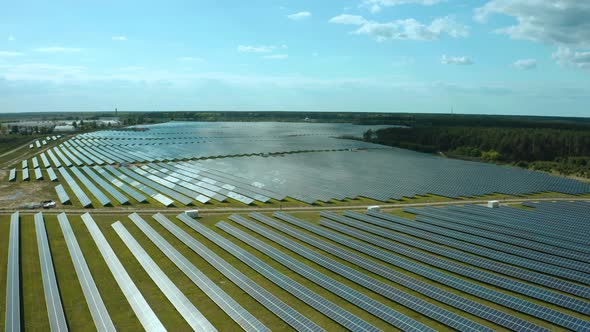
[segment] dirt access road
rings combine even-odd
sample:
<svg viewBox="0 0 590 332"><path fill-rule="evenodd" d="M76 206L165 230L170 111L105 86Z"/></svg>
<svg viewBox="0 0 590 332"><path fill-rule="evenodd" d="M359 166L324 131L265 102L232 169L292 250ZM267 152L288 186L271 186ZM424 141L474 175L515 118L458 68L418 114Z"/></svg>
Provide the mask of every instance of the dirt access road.
<svg viewBox="0 0 590 332"><path fill-rule="evenodd" d="M316 206L294 207L275 207L271 208L257 207L231 208L211 208L199 209L200 215L214 215L238 213L263 212L273 212L277 211L294 212L317 212L325 210L335 211L354 210L365 210L369 205L362 205L346 206ZM181 208L141 209L137 209L121 207L121 208L78 209L23 210L18 210L24 214L35 213L42 211L46 214L56 214L64 212L71 214L83 214L87 212L99 215L127 215L136 212L143 214L165 213L167 214L184 212L191 207ZM454 200L450 201L419 203L408 203L386 204L379 205L382 210L392 210L410 207L442 206L453 205L476 204L485 204L488 200ZM520 198L500 200L502 205L513 204L517 204L525 202L552 201L586 201L590 202L590 198L571 198L558 197L554 198ZM0 214L12 214L15 210L0 210Z"/></svg>

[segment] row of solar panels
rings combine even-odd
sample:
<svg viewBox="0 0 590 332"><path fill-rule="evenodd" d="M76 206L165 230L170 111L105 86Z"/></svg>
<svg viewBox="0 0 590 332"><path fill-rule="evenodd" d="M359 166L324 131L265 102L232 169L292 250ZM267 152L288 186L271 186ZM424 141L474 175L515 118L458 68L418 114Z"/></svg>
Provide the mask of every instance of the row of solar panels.
<svg viewBox="0 0 590 332"><path fill-rule="evenodd" d="M246 331L271 331L228 295L203 273L201 272L140 217L134 213L130 217L151 240L205 293L230 317ZM112 226L142 266L178 311L192 329L196 331L216 331L215 327L204 317L192 303L172 282L119 221ZM148 331L164 331L164 327L126 271L123 265L90 215L85 213L82 218L101 254L119 286L142 325ZM57 217L64 236L68 250L96 329L100 331L115 331L116 329L105 306L66 214L62 213ZM68 327L65 317L59 287L57 282L42 212L34 216L43 285L49 322L52 331L67 331ZM23 330L21 308L22 304L20 270L20 222L19 213L15 212L11 217L7 282L6 317L6 331L17 332Z"/></svg>
<svg viewBox="0 0 590 332"><path fill-rule="evenodd" d="M581 331L590 327L590 322L548 307L477 284L465 279L455 277L451 274L445 273L429 267L430 264L442 268L441 264L435 265L433 261L418 260L428 265L419 264L404 257L415 259L420 256L420 251L410 250L382 237L374 236L354 228L324 219L320 221L321 227L312 224L282 213L275 213L275 216L286 222L304 229L319 236L332 240L344 246L358 251L386 263L463 292L530 316L545 320L568 329ZM479 313L473 310L478 308L478 303L464 299L462 310L472 310L471 313L486 319L492 319L495 323L510 328L516 322L515 317L501 313L494 314L489 311L494 309L484 306ZM283 224L270 222L255 214L256 219L268 225L279 229L309 244L328 251L333 254L343 256L333 245L319 246L317 240L302 232L294 230ZM576 309L580 312L588 312L588 301L577 301L572 297L568 297L570 301L577 302L580 306L572 306L564 305L563 308ZM422 287L416 286L417 280L412 280L408 274L396 282L405 282L409 288L420 292ZM382 269L373 268L373 272L379 271L380 275L387 276ZM360 225L364 223L359 220L355 220L351 224ZM440 288L435 294L439 296L445 293ZM526 322L519 321L518 325L522 327L527 326ZM355 262L360 262L364 259L359 257ZM345 260L350 262L353 258L349 257ZM326 229L328 228L339 232L337 233ZM415 252L414 257L408 253ZM397 254L392 256L391 251ZM559 292L554 294L559 297ZM454 305L445 301L448 305ZM560 301L558 305L564 304ZM442 260L439 256L437 260Z"/></svg>
<svg viewBox="0 0 590 332"><path fill-rule="evenodd" d="M590 186L579 182L513 168L509 169L497 166L453 160L444 161L447 165L434 171L432 167L443 161L435 157L397 149L374 149L363 153L363 158L358 158L358 152L305 153L285 156L280 158L246 157L229 159L168 163L161 163L165 159L171 159L176 152L168 150L183 151L184 147L178 146L164 151L154 150L141 151L137 149L123 146L80 146L77 140L69 140L47 152L55 167L70 166L117 164L155 162L141 168L148 179L200 202L206 202L211 199L222 201L226 196L247 204L257 201L264 202L271 198L280 200L288 196L307 203L325 202L355 198L361 196L383 201L418 195L434 194L451 197L480 195L495 192L515 195L543 191L574 193L590 192ZM217 181L216 186L222 189L208 188L210 180ZM42 161L47 160L46 154L41 154ZM199 180L198 184L190 183L190 180ZM383 170L382 164L392 165ZM356 172L361 167L367 172ZM203 181L199 173L205 174ZM186 184L170 183L182 181ZM175 201L187 200L179 197Z"/></svg>
<svg viewBox="0 0 590 332"><path fill-rule="evenodd" d="M40 148L45 145L47 145L48 142L52 140L55 141L62 137L60 136L62 135L59 135L55 136L47 136L46 139L38 140L36 140L34 144L35 145L31 144L28 146L32 149L33 147Z"/></svg>
<svg viewBox="0 0 590 332"><path fill-rule="evenodd" d="M33 173L34 171L35 179L38 180L42 180L44 179L42 169L40 168L34 168ZM9 175L9 182L13 182L16 181L17 177L17 170L18 169L14 168L10 170ZM30 178L30 173L28 168L24 168L21 173L22 175L22 180L27 182ZM57 181L57 178L52 168L47 168L46 171L48 174L49 178L52 182Z"/></svg>
<svg viewBox="0 0 590 332"><path fill-rule="evenodd" d="M251 217L261 223L291 236L287 237L240 216L229 217L232 221L292 252L358 285L455 330L466 331L492 331L488 326L464 317L436 303L441 303L505 328L520 331L544 331L543 327L517 316L448 291L438 286L440 284L491 302L504 308L546 321L570 330L583 331L590 328L590 322L526 299L529 297L583 314L588 315L588 302L512 279L512 287L494 285L525 296L521 298L469 281L474 278L485 285L499 279L491 273L457 264L458 269L452 270L453 261L434 255L430 261L425 245L420 247L398 237L392 237L399 232L388 232L386 225L394 223L383 214L365 215L348 212L346 217L326 212L318 226L283 213L274 213L282 222L254 212ZM425 331L431 329L412 318L365 295L225 222L219 222L217 227L310 281L363 310L402 330ZM269 280L346 328L352 330L377 330L374 325L283 274L243 248L183 214L178 219L210 241L252 268ZM320 330L319 326L293 309L237 270L212 251L161 214L156 214L154 219L243 290L296 330ZM219 289L209 280L202 281L203 275L157 232L136 213L128 217L150 240L231 317L246 330L267 330L264 326ZM144 269L190 326L197 330L214 330L209 322L168 278L120 222L111 225ZM90 215L85 213L82 218L116 280L138 318L146 330L163 328L157 316L145 300ZM50 323L58 329L64 323L55 281L41 214L37 214L35 218L41 263L46 269L47 276L43 277L48 306L54 309L50 313ZM18 230L16 238L11 224L8 286L15 287L13 266L19 263L10 258L18 247ZM426 301L362 272L364 270L432 299ZM13 293L7 293L7 324L14 324L15 319L10 320L8 314L19 316ZM67 217L63 213L58 220L67 239L75 236L71 230L67 231ZM89 300L93 289L89 285L89 290L84 292L97 327L100 322L95 314ZM92 278L89 271L85 274L76 268L81 284ZM323 251L357 267L345 265L321 253ZM408 274L400 269L436 282L427 283ZM73 251L68 244L72 260L79 260ZM12 223L18 223L18 212L12 218ZM304 246L290 238L298 239L309 246ZM456 278L454 274L464 275L466 279ZM363 255L371 256L373 260L367 260ZM341 244L336 247L328 240ZM397 267L392 269L383 263ZM481 274L469 274L476 270Z"/></svg>
<svg viewBox="0 0 590 332"><path fill-rule="evenodd" d="M434 194L449 197L474 196L492 193L500 193L515 195L547 191L577 194L590 192L590 185L581 182L513 168L455 160L447 160L433 156L397 149L372 149L362 152L347 151L292 154L281 157L267 158L256 156L227 159L213 159L195 162L203 167L238 176L252 183L264 184L266 188L309 203L362 196L382 201L418 195Z"/></svg>
<svg viewBox="0 0 590 332"><path fill-rule="evenodd" d="M153 164L130 168L122 167L118 168L108 165L104 167L98 166L92 167L84 166L80 168L74 167L61 167L57 169L64 179L64 185L69 187L83 207L89 207L91 203L86 192L95 198L103 206L112 205L111 198L104 193L110 195L119 205L129 204L129 196L139 202L146 202L146 195L167 206L173 205L175 201L185 205L191 205L195 201L206 203L213 199L221 202L231 198L245 204L252 204L255 200L243 194L247 194L257 198L262 202L267 202L270 198L262 194L267 192L254 188L243 189L247 185L235 183L243 188L228 184L233 180L227 179L222 182L213 179L216 175L207 175L203 172L191 170L189 166L162 164L157 165ZM54 172L50 167L47 172Z"/></svg>

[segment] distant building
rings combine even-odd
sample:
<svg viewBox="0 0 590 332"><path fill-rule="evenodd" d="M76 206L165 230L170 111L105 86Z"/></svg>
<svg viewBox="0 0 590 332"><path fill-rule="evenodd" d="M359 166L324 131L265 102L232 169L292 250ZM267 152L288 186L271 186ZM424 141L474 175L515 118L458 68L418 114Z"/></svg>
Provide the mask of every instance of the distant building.
<svg viewBox="0 0 590 332"><path fill-rule="evenodd" d="M106 125L117 126L121 124L120 118L118 117L99 117L99 118L97 121L99 125L102 124Z"/></svg>
<svg viewBox="0 0 590 332"><path fill-rule="evenodd" d="M54 131L57 132L72 132L78 130L72 125L58 125L54 127Z"/></svg>

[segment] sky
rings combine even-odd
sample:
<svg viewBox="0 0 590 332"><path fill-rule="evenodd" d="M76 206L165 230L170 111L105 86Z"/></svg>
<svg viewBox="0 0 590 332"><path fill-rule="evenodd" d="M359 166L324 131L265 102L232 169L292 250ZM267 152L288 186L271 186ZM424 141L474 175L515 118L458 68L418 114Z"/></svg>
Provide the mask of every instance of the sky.
<svg viewBox="0 0 590 332"><path fill-rule="evenodd" d="M128 1L33 0L4 2L0 16L0 112L24 112L111 111L116 107L121 111L348 111L457 113L590 116L590 1L566 0L309 0Z"/></svg>

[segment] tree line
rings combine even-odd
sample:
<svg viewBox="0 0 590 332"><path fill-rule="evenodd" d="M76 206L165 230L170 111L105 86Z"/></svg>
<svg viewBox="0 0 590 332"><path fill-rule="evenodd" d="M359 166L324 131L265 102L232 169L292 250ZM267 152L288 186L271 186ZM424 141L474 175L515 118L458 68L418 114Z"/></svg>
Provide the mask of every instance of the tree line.
<svg viewBox="0 0 590 332"><path fill-rule="evenodd" d="M409 128L388 128L375 131L370 130L364 133L364 140L376 143L430 153L442 152L452 157L507 163L519 166L546 171L555 171L568 175L572 174L590 177L590 130L573 129L494 127L462 126L422 126Z"/></svg>

